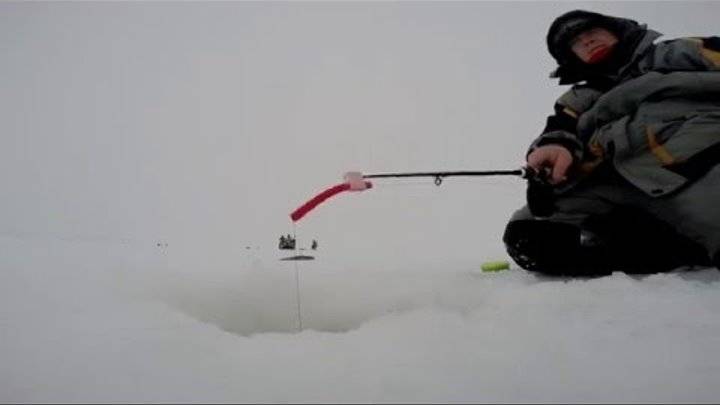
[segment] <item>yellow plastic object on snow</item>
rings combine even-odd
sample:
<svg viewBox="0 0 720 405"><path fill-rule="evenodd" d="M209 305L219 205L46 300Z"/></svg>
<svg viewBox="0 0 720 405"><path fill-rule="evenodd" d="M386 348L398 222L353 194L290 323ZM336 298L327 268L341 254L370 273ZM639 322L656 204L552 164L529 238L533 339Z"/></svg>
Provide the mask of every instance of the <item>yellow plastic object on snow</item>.
<svg viewBox="0 0 720 405"><path fill-rule="evenodd" d="M485 262L481 265L482 272L496 272L510 269L509 261L489 261Z"/></svg>

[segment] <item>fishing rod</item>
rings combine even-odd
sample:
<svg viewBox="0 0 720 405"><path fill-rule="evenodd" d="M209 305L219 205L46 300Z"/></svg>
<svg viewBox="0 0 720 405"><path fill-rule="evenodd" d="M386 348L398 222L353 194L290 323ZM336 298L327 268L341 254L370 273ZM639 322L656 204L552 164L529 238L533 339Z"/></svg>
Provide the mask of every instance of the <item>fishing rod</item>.
<svg viewBox="0 0 720 405"><path fill-rule="evenodd" d="M344 182L331 187L323 191L312 198L292 212L290 216L293 222L296 222L321 203L331 197L346 191L363 191L373 187L373 183L366 179L393 178L433 177L435 185L440 186L445 177L466 176L517 176L527 180L532 183L549 187L548 179L550 174L548 170L537 170L529 166L514 170L463 171L443 171L421 172L390 173L363 174L360 172L347 172L344 176Z"/></svg>
<svg viewBox="0 0 720 405"><path fill-rule="evenodd" d="M441 185L444 177L469 176L518 176L522 178L533 178L541 176L536 170L530 167L524 167L516 170L499 170L477 171L444 171L422 172L398 173L389 173L367 174L361 175L363 179L384 178L398 178L421 177L434 177L434 181L437 186Z"/></svg>

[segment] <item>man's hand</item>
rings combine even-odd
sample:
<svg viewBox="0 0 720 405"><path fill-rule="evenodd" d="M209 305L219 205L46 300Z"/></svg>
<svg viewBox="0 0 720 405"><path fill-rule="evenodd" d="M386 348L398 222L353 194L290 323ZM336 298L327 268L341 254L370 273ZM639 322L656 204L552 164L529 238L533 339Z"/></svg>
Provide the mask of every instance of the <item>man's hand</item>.
<svg viewBox="0 0 720 405"><path fill-rule="evenodd" d="M540 146L528 155L527 160L529 166L538 171L547 168L551 169L551 177L548 179L551 184L557 184L567 180L567 174L569 167L573 164L573 159L572 155L568 149L562 146L553 144L549 144L544 146Z"/></svg>

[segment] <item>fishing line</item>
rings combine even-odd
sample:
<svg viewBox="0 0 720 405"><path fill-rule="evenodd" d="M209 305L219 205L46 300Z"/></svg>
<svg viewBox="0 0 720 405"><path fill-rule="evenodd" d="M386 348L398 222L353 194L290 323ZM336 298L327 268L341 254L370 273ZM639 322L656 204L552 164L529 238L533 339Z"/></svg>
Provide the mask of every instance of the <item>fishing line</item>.
<svg viewBox="0 0 720 405"><path fill-rule="evenodd" d="M302 313L301 307L300 284L298 264L296 260L294 263L295 276L296 286L296 298L297 316L298 332L303 332Z"/></svg>
<svg viewBox="0 0 720 405"><path fill-rule="evenodd" d="M295 273L295 283L297 318L298 332L302 332L303 330L301 303L300 288L300 282L299 269L297 261L293 261L293 265ZM296 223L292 223L293 231L292 235L295 242L294 251L296 256L299 256L299 251L296 234L297 228Z"/></svg>

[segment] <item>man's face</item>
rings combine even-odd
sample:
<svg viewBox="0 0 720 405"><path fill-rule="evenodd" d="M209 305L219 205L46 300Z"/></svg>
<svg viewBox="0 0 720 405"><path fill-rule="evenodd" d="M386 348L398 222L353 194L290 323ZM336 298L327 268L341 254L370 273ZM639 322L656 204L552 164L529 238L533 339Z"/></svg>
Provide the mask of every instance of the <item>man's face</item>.
<svg viewBox="0 0 720 405"><path fill-rule="evenodd" d="M591 64L598 63L605 59L613 48L618 43L618 38L611 32L603 28L592 28L582 32L572 39L570 42L571 49L579 59L585 63Z"/></svg>

